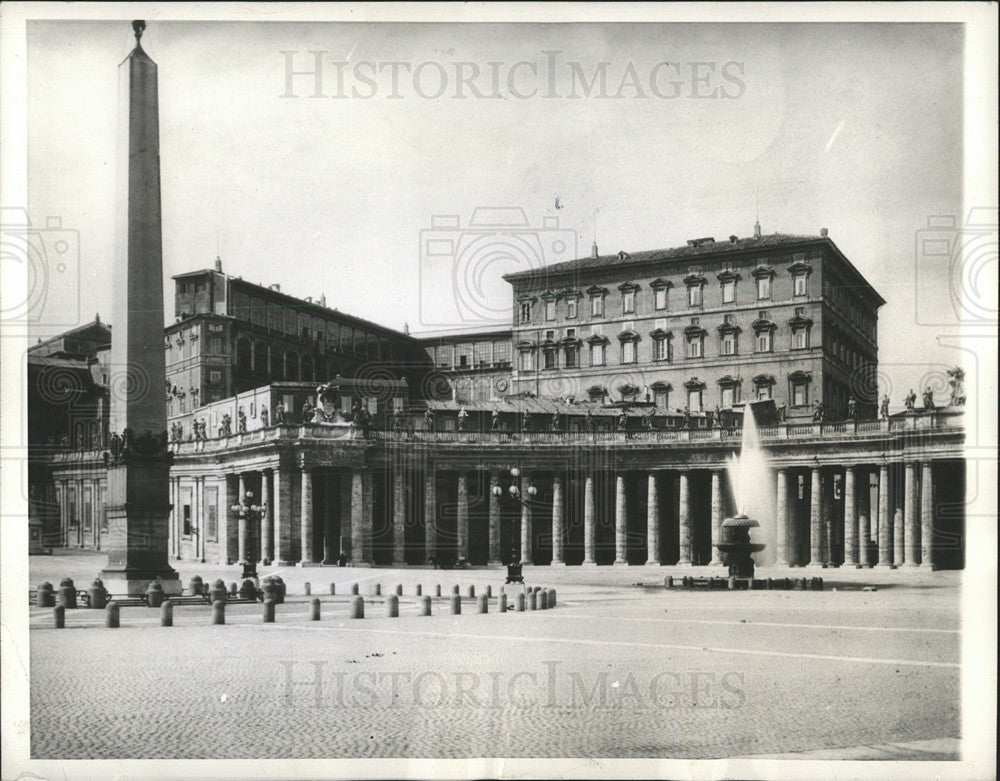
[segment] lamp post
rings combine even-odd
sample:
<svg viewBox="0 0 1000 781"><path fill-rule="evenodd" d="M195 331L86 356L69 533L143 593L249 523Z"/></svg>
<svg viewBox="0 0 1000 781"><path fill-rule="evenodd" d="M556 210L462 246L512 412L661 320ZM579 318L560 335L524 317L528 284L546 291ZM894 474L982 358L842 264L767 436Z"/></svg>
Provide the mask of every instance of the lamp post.
<svg viewBox="0 0 1000 781"><path fill-rule="evenodd" d="M491 488L494 497L502 498L506 496L512 501L516 502L522 507L521 522L521 534L522 549L526 544L529 548L527 555L530 559L530 546L531 534L530 530L531 516L531 507L529 503L530 499L537 495L537 488L533 485L528 485L523 492L517 482L521 477L521 469L514 467L509 470L510 484L504 489L499 483ZM512 551L516 559L516 546ZM521 559L526 558L523 549Z"/></svg>
<svg viewBox="0 0 1000 781"><path fill-rule="evenodd" d="M266 512L267 503L254 504L254 495L252 491L246 491L244 495L239 497L240 501L229 508L237 518L238 524L238 547L239 563L243 565L256 564L256 558L251 559L248 553L248 530L250 522L259 522L260 517Z"/></svg>

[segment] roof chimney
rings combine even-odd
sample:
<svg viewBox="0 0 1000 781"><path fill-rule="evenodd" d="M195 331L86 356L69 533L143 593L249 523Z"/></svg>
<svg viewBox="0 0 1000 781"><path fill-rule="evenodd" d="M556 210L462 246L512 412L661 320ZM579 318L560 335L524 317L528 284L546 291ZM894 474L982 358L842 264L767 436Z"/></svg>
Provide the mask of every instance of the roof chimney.
<svg viewBox="0 0 1000 781"><path fill-rule="evenodd" d="M761 227L759 221L756 221L754 227L754 238L761 238Z"/></svg>
<svg viewBox="0 0 1000 781"><path fill-rule="evenodd" d="M619 251L618 256L619 260L622 261L627 258L629 257L627 253L623 251Z"/></svg>
<svg viewBox="0 0 1000 781"><path fill-rule="evenodd" d="M99 323L98 324L101 322L99 313L96 313L95 316L95 323Z"/></svg>
<svg viewBox="0 0 1000 781"><path fill-rule="evenodd" d="M215 262L215 271L222 273L222 262L220 256L217 255Z"/></svg>
<svg viewBox="0 0 1000 781"><path fill-rule="evenodd" d="M828 237L828 229L824 227L825 228L821 228L820 235L825 238Z"/></svg>
<svg viewBox="0 0 1000 781"><path fill-rule="evenodd" d="M269 289L274 290L272 291L280 292L281 288L279 283L273 283L269 285Z"/></svg>
<svg viewBox="0 0 1000 781"><path fill-rule="evenodd" d="M596 258L598 257L598 246L596 242L596 240L592 245L592 253L591 257Z"/></svg>
<svg viewBox="0 0 1000 781"><path fill-rule="evenodd" d="M729 240L731 244L736 244L738 239L739 238L735 235L729 235Z"/></svg>
<svg viewBox="0 0 1000 781"><path fill-rule="evenodd" d="M403 331L404 335L409 335L410 333L408 322L404 322L404 324Z"/></svg>
<svg viewBox="0 0 1000 781"><path fill-rule="evenodd" d="M312 303L313 300L311 296L307 296L304 300L309 303Z"/></svg>

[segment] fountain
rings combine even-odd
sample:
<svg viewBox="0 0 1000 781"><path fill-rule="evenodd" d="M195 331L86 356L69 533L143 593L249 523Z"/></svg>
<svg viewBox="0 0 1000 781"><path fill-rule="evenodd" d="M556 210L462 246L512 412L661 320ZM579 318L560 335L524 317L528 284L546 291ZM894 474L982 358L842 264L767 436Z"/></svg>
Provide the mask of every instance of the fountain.
<svg viewBox="0 0 1000 781"><path fill-rule="evenodd" d="M745 515L739 514L731 518L725 520L721 526L725 540L716 545L720 552L726 555L730 577L750 579L754 578L755 564L751 554L761 552L766 548L765 543L751 543L749 532L751 528L760 527L759 522Z"/></svg>

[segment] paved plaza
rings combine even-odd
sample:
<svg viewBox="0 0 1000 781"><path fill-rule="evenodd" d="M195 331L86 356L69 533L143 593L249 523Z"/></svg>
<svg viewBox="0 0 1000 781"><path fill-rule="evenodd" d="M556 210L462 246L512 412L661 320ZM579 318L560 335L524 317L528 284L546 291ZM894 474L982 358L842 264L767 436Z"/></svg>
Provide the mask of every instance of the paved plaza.
<svg viewBox="0 0 1000 781"><path fill-rule="evenodd" d="M290 594L273 624L263 625L259 605L230 605L224 626L213 626L208 606L178 606L173 628L160 627L158 609L124 608L119 629L105 629L103 611L67 610L66 630L53 629L51 609L31 609L31 747L37 758L584 757L710 758L795 756L861 759L957 759L959 734L959 574L840 570L790 570L791 574L823 575L828 587L824 592L696 592L662 588L665 574L686 574L677 568L605 567L525 568L527 584L556 587L559 601L554 610L499 614L496 599L505 574L499 570L302 568L281 570ZM100 553L31 558L31 584L71 576L84 589L104 560ZM449 615L451 585L494 590L488 615L476 614L474 599L464 598L461 615ZM238 568L184 563L181 576L235 580ZM364 621L348 619L349 586L356 582L366 598ZM384 598L372 595L377 582L385 595L402 584L399 618L386 617ZM415 585L432 595L443 586L430 617L418 616ZM322 600L322 621L311 621L303 585L308 580Z"/></svg>

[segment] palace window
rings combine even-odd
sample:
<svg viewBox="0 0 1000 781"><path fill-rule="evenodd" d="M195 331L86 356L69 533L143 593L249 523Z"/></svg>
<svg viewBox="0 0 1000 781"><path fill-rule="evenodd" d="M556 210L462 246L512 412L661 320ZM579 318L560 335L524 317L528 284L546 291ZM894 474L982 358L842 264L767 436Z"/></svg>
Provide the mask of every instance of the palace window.
<svg viewBox="0 0 1000 781"><path fill-rule="evenodd" d="M545 308L545 317L546 321L551 321L556 319L556 303L554 299L547 299L544 304Z"/></svg>
<svg viewBox="0 0 1000 781"><path fill-rule="evenodd" d="M688 288L688 303L690 307L697 307L702 305L702 289L700 285L690 285Z"/></svg>
<svg viewBox="0 0 1000 781"><path fill-rule="evenodd" d="M691 334L686 337L686 354L688 358L699 358L703 357L703 335L699 334Z"/></svg>
<svg viewBox="0 0 1000 781"><path fill-rule="evenodd" d="M721 388L721 407L727 409L731 408L735 402L735 386L729 386Z"/></svg>
<svg viewBox="0 0 1000 781"><path fill-rule="evenodd" d="M591 315L595 317L604 317L604 299L603 295L595 295L591 297Z"/></svg>
<svg viewBox="0 0 1000 781"><path fill-rule="evenodd" d="M623 293L623 313L635 313L635 291L630 290Z"/></svg>
<svg viewBox="0 0 1000 781"><path fill-rule="evenodd" d="M591 366L604 366L606 361L605 350L605 343L602 341L596 341L591 343L590 348Z"/></svg>
<svg viewBox="0 0 1000 781"><path fill-rule="evenodd" d="M658 310L666 310L668 301L667 298L667 290L665 287L655 290L654 300L655 298L655 308Z"/></svg>
<svg viewBox="0 0 1000 781"><path fill-rule="evenodd" d="M773 340L771 331L768 330L759 332L756 337L756 352L773 352Z"/></svg>
<svg viewBox="0 0 1000 781"><path fill-rule="evenodd" d="M534 366L533 353L528 350L522 350L520 353L520 359L519 367L521 371L533 371Z"/></svg>
<svg viewBox="0 0 1000 781"><path fill-rule="evenodd" d="M810 375L806 372L796 371L789 376L791 405L797 407L802 407L806 406L810 403L809 394Z"/></svg>
<svg viewBox="0 0 1000 781"><path fill-rule="evenodd" d="M520 323L530 323L531 319L531 301L523 301L520 305Z"/></svg>
<svg viewBox="0 0 1000 781"><path fill-rule="evenodd" d="M564 362L565 368L577 368L578 347L575 345L567 345L564 349Z"/></svg>
<svg viewBox="0 0 1000 781"><path fill-rule="evenodd" d="M575 319L577 316L577 297L572 297L567 299L567 319Z"/></svg>
<svg viewBox="0 0 1000 781"><path fill-rule="evenodd" d="M793 296L805 296L807 292L806 285L806 274L796 274L793 278Z"/></svg>
<svg viewBox="0 0 1000 781"><path fill-rule="evenodd" d="M636 363L636 346L634 340L627 340L622 342L622 363L627 364Z"/></svg>
<svg viewBox="0 0 1000 781"><path fill-rule="evenodd" d="M655 338L653 342L653 356L655 361L669 361L671 357L670 354L670 343L668 338L664 336L663 337Z"/></svg>
<svg viewBox="0 0 1000 781"><path fill-rule="evenodd" d="M771 298L771 278L768 276L762 276L757 279L757 300L766 300Z"/></svg>
<svg viewBox="0 0 1000 781"><path fill-rule="evenodd" d="M548 370L557 368L556 351L555 346L549 346L544 348L543 349L543 368Z"/></svg>
<svg viewBox="0 0 1000 781"><path fill-rule="evenodd" d="M792 330L792 349L805 349L809 347L809 330L806 326L801 326Z"/></svg>
<svg viewBox="0 0 1000 781"><path fill-rule="evenodd" d="M700 412L702 409L702 388L688 388L688 409L693 412Z"/></svg>
<svg viewBox="0 0 1000 781"><path fill-rule="evenodd" d="M655 408L662 410L666 410L669 406L669 386L659 383L652 386Z"/></svg>
<svg viewBox="0 0 1000 781"><path fill-rule="evenodd" d="M724 333L721 338L721 354L725 356L732 356L737 354L737 337L735 333L730 332L728 333Z"/></svg>

